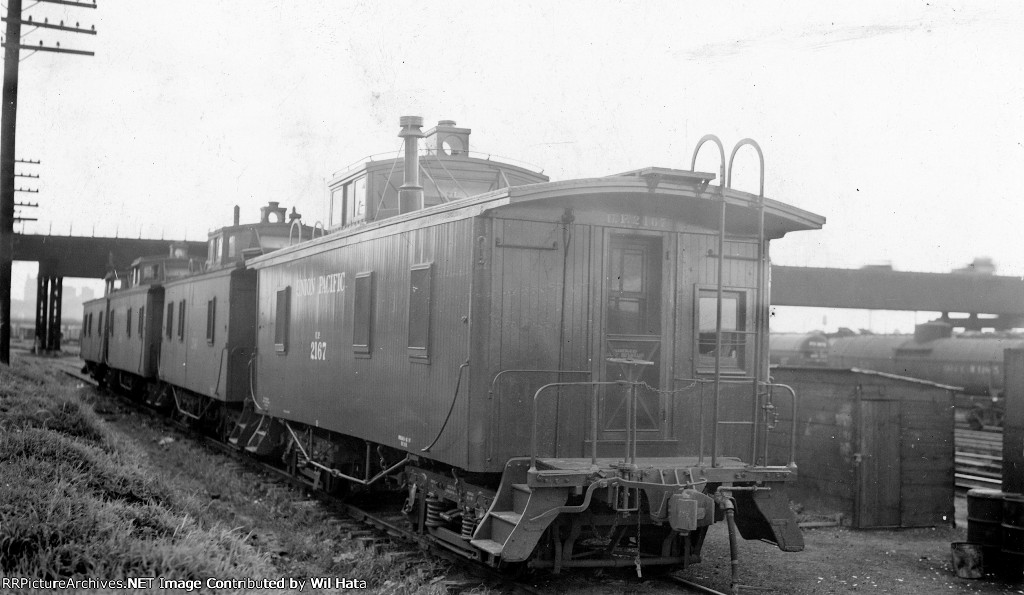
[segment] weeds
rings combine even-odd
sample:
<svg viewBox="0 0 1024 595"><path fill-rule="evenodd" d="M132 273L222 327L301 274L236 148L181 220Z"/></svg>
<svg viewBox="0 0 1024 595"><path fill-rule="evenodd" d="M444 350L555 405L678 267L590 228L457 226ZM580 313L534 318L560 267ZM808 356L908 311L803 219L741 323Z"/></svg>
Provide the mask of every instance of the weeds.
<svg viewBox="0 0 1024 595"><path fill-rule="evenodd" d="M218 577L249 577L267 573L267 559L230 530L203 527L181 509L173 492L161 479L146 473L141 460L71 390L30 371L5 368L0 372L0 475L0 575L40 578L159 576L183 578Z"/></svg>
<svg viewBox="0 0 1024 595"><path fill-rule="evenodd" d="M316 576L355 577L368 583L369 592L432 595L446 593L443 581L447 566L416 554L364 550L350 542L334 516L324 507L292 490L240 469L238 464L186 440L168 441L159 424L147 425L129 414L114 426L102 420L92 407L110 407L104 397L63 386L53 372L37 364L24 361L24 365L0 369L0 576L52 579L71 578L115 579L154 575L170 579L311 577Z"/></svg>

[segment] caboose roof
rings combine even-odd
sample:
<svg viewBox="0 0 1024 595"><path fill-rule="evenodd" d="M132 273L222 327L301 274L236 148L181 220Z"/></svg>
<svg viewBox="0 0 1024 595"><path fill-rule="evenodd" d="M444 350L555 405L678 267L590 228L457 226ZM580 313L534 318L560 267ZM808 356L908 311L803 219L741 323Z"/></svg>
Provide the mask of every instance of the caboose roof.
<svg viewBox="0 0 1024 595"><path fill-rule="evenodd" d="M444 203L420 210L342 229L328 235L249 260L255 268L272 265L297 252L319 251L327 247L364 239L364 234L389 235L441 222L490 214L510 214L523 209L535 209L539 212L572 209L680 218L681 211L686 221L711 230L717 230L721 198L726 202L727 234L756 234L758 220L758 197L752 194L710 184L715 174L658 168L645 168L612 176L540 183L509 187L465 199ZM764 201L766 238L777 238L793 231L819 229L826 222L824 217L766 197Z"/></svg>

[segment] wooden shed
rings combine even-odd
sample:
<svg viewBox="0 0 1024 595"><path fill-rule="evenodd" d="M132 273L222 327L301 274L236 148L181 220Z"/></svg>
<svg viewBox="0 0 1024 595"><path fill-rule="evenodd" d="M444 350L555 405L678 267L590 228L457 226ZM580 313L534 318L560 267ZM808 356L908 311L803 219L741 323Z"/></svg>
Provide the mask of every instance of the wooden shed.
<svg viewBox="0 0 1024 595"><path fill-rule="evenodd" d="M910 527L933 526L954 523L954 387L861 369L832 369L774 366L773 381L792 386L798 395L796 459L799 479L790 490L790 498L811 510L843 513L844 523L856 528ZM786 403L779 403L780 424L792 424L792 408ZM773 450L782 451L781 443Z"/></svg>
<svg viewBox="0 0 1024 595"><path fill-rule="evenodd" d="M1024 349L1017 348L1004 350L1005 398L1005 413L1003 433L1003 474L1002 491L1009 493L1024 493Z"/></svg>

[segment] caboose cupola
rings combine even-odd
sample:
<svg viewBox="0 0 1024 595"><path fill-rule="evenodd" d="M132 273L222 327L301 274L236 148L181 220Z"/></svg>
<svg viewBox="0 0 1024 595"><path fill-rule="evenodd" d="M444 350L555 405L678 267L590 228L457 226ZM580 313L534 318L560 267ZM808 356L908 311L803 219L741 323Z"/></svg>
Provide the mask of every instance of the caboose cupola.
<svg viewBox="0 0 1024 595"><path fill-rule="evenodd" d="M328 184L329 199L326 229L330 232L356 225L366 224L398 215L405 215L447 203L481 195L503 188L547 182L548 178L541 169L526 165L509 163L489 155L469 154L469 137L472 129L459 127L454 120L442 120L425 132L421 130L424 119L418 116L402 116L398 137L404 139L398 154L371 156L336 172Z"/></svg>

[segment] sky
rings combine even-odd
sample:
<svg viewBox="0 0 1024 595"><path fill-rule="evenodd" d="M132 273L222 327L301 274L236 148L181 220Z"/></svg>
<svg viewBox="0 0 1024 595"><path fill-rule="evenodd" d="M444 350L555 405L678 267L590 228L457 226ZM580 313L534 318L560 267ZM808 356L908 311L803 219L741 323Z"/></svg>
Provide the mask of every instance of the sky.
<svg viewBox="0 0 1024 595"><path fill-rule="evenodd" d="M827 217L824 230L791 234L771 246L775 264L850 268L887 263L901 271L948 272L984 255L996 261L998 275L1024 276L1024 251L1018 248L1024 204L1018 183L1024 158L1024 4L1007 2L529 2L393 2L186 0L162 3L100 0L95 10L25 1L26 15L96 27L97 36L24 29L24 42L93 50L95 57L22 52L16 154L43 163L25 167L40 194L18 196L41 205L20 213L40 220L24 223L24 232L203 240L209 230L229 223L233 205L241 205L243 221L257 217L258 207L273 199L298 210L309 223L327 217L325 182L332 173L368 155L399 151L398 117L420 114L428 125L447 118L473 130L470 149L535 164L554 180L607 175L647 166L689 168L694 145L707 132L720 136L728 149L744 136L756 139L765 152L765 195ZM758 167L752 151L737 156L733 187L756 192ZM704 149L696 169L718 172L717 156ZM15 266L14 297L19 293L28 265Z"/></svg>

